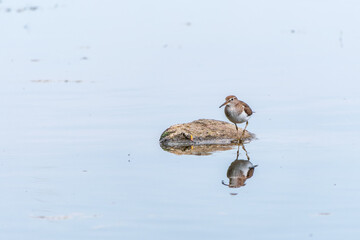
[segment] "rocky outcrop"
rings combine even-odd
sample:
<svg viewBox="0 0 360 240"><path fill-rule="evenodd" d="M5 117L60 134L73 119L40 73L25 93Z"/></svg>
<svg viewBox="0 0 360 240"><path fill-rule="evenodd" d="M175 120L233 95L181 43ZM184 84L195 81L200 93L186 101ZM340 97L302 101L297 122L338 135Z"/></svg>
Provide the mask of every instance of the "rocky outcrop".
<svg viewBox="0 0 360 240"><path fill-rule="evenodd" d="M182 148L186 150L188 146L194 146L192 149L196 146L201 145L225 145L232 144L237 142L242 132L242 128L239 128L239 132L238 134L234 125L230 123L222 121L207 119L200 119L189 123L179 124L174 125L165 130L162 134L160 138L160 144L165 150L170 149ZM248 142L256 137L255 135L247 131L246 131L244 135L243 141Z"/></svg>

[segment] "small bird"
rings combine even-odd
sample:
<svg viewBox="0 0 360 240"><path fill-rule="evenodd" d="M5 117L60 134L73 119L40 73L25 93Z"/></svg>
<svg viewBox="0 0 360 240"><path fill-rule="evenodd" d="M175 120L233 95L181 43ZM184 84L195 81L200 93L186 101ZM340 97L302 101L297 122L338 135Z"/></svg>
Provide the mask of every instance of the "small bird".
<svg viewBox="0 0 360 240"><path fill-rule="evenodd" d="M239 143L238 147L236 160L232 162L228 169L227 174L228 179L229 177L229 184L227 184L223 181L222 180L222 184L227 186L230 188L238 188L242 186L245 186L245 181L253 176L255 167L257 167L257 165L253 165L250 161L250 159L243 143ZM239 152L240 144L241 146L245 152L247 157L247 160L243 159L238 160L239 156Z"/></svg>
<svg viewBox="0 0 360 240"><path fill-rule="evenodd" d="M236 129L238 133L238 130L237 123L242 123L246 122L245 128L244 128L241 136L239 140L240 141L242 141L242 139L245 133L246 128L248 125L248 121L253 113L252 109L249 106L249 105L242 101L238 100L236 96L232 95L225 97L226 101L218 108L220 108L225 105L226 105L225 109L224 110L226 116L231 122L235 124Z"/></svg>
<svg viewBox="0 0 360 240"><path fill-rule="evenodd" d="M255 168L258 165L253 165L250 161L246 160L237 160L236 158L236 160L232 162L228 169L227 174L228 179L229 177L229 184L227 184L223 181L222 180L222 184L227 186L230 188L238 188L246 185L245 181L253 176Z"/></svg>

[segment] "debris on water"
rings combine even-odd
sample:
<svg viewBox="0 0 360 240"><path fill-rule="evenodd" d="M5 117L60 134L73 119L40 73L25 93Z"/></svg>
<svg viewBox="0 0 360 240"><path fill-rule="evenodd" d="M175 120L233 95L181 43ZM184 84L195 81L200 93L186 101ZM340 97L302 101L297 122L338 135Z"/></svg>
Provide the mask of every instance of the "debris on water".
<svg viewBox="0 0 360 240"><path fill-rule="evenodd" d="M18 8L17 11L19 13L21 13L25 11L35 11L39 8L36 6L29 6L31 7L26 7Z"/></svg>
<svg viewBox="0 0 360 240"><path fill-rule="evenodd" d="M32 11L32 12L36 11L40 9L40 7L35 5L30 6L16 7L18 8L14 7L14 12L18 13L22 13L28 11ZM5 10L5 12L9 13L13 12L13 8L9 7L6 7Z"/></svg>
<svg viewBox="0 0 360 240"><path fill-rule="evenodd" d="M345 47L344 46L343 41L343 31L340 31L339 36L339 43L341 48Z"/></svg>
<svg viewBox="0 0 360 240"><path fill-rule="evenodd" d="M42 219L52 221L58 221L74 219L85 219L94 218L98 216L96 214L92 215L87 215L80 213L71 213L66 215L49 216L41 215L37 216L33 216L33 218Z"/></svg>
<svg viewBox="0 0 360 240"><path fill-rule="evenodd" d="M86 81L81 80L67 80L69 79L61 80L54 80L44 79L40 79L38 80L31 80L31 82L38 83L56 83L54 82L63 83L82 83ZM92 83L95 81L89 81L88 82Z"/></svg>
<svg viewBox="0 0 360 240"><path fill-rule="evenodd" d="M36 6L31 6L30 5L29 10L34 11L35 11L39 8Z"/></svg>

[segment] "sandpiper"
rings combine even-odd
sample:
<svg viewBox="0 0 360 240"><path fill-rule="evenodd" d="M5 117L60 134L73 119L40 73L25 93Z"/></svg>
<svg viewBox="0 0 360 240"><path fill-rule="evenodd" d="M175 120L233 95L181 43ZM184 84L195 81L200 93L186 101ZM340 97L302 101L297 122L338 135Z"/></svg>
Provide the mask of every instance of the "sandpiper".
<svg viewBox="0 0 360 240"><path fill-rule="evenodd" d="M222 180L222 184L227 186L230 188L238 188L242 186L246 186L245 181L253 176L255 167L257 167L257 165L253 165L250 161L250 159L243 143L239 143L238 148L236 160L232 162L228 169L227 174L228 179L229 177L229 184L227 184L223 181ZM243 159L238 160L239 156L239 150L240 144L241 146L245 152L247 157L247 160Z"/></svg>
<svg viewBox="0 0 360 240"><path fill-rule="evenodd" d="M241 136L239 140L240 141L242 141L242 139L245 133L246 128L248 125L248 121L251 116L253 112L249 105L242 101L238 100L236 96L232 95L225 97L226 101L218 108L220 108L225 105L226 105L225 109L224 110L226 116L231 122L235 124L236 129L238 133L238 130L237 123L242 123L246 122L245 128L244 128Z"/></svg>

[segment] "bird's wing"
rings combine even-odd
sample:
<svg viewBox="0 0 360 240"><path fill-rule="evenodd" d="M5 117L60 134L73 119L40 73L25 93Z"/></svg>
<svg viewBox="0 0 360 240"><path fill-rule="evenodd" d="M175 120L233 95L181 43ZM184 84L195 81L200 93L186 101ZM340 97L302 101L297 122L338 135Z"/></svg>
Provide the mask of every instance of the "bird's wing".
<svg viewBox="0 0 360 240"><path fill-rule="evenodd" d="M248 104L244 102L239 100L241 103L242 104L244 105L244 110L247 115L250 116L254 113L253 112L249 105Z"/></svg>
<svg viewBox="0 0 360 240"><path fill-rule="evenodd" d="M251 167L250 168L247 174L247 178L251 178L253 176L255 167L259 166L257 165Z"/></svg>

